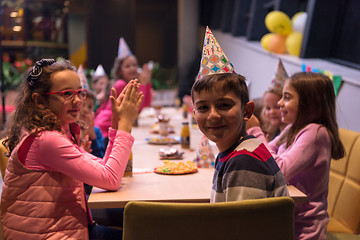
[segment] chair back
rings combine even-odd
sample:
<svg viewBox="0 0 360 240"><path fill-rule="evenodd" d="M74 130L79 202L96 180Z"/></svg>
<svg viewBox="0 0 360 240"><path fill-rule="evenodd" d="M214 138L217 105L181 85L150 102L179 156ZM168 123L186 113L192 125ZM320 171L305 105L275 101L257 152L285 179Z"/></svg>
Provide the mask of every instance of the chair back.
<svg viewBox="0 0 360 240"><path fill-rule="evenodd" d="M125 206L123 236L124 240L141 240L145 239L150 240L166 240L170 239L175 240L197 240L201 239L212 240L226 239L227 240L261 240L265 239L270 240L294 240L294 201L289 197L272 198L248 200L235 202L213 203L170 203L148 202L130 202Z"/></svg>
<svg viewBox="0 0 360 240"><path fill-rule="evenodd" d="M339 129L339 135L345 149L345 156L338 160L332 160L330 168L329 188L328 197L328 211L330 218L327 230L333 233L337 233L360 234L360 173L359 175L360 167L360 133L344 129Z"/></svg>

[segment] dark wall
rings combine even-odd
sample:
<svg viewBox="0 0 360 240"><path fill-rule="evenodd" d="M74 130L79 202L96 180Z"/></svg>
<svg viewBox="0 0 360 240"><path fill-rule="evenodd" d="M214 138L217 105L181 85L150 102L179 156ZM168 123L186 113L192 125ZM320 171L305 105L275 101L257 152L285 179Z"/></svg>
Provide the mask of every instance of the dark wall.
<svg viewBox="0 0 360 240"><path fill-rule="evenodd" d="M137 56L140 65L151 60L160 63L160 66L168 68L175 67L177 59L177 1L159 0L105 0L101 1L91 0L86 0L87 41L88 45L88 67L94 69L99 64L103 64L105 71L109 74L113 65L113 61L117 55L119 37L124 37L131 50Z"/></svg>
<svg viewBox="0 0 360 240"><path fill-rule="evenodd" d="M134 4L129 0L120 1L118 0L105 0L101 1L91 0L85 0L87 33L88 55L88 68L95 69L98 64L102 64L108 74L110 73L114 60L117 54L119 38L124 37L132 51L134 50L135 28L135 23L134 19L135 15Z"/></svg>

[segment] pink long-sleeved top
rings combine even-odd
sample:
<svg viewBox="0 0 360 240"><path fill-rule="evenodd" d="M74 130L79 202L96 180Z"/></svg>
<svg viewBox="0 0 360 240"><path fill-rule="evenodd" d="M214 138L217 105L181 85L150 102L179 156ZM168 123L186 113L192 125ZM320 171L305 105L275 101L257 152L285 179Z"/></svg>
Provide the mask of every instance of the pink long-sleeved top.
<svg viewBox="0 0 360 240"><path fill-rule="evenodd" d="M100 130L104 138L108 137L108 130L111 125L111 118L112 114L111 109L111 101L108 100L103 103L98 109L94 120L95 126L99 127ZM144 94L143 100L140 107L139 112L144 108L142 107L149 107L151 104L151 90L152 86L151 83L145 85L141 84L139 90L141 92ZM116 89L118 95L120 94L127 84L127 82L121 79L120 79L115 82L115 83L113 87Z"/></svg>
<svg viewBox="0 0 360 240"><path fill-rule="evenodd" d="M134 140L130 133L123 131L109 128L109 141L107 149L103 159L97 157L87 152L80 147L74 144L74 138L68 129L65 135L55 131L43 131L40 136L36 137L27 154L25 159L22 160L23 164L28 168L36 170L50 170L60 172L68 176L90 185L109 190L118 190L123 176ZM74 130L79 132L79 129Z"/></svg>
<svg viewBox="0 0 360 240"><path fill-rule="evenodd" d="M331 142L326 127L321 125L312 123L303 128L297 135L293 143L287 149L285 143L278 147L277 142L281 136L279 136L272 141L268 143L268 147L283 173L288 184L293 185L307 195L307 200L303 203L297 203L295 207L295 233L296 239L303 239L321 240L326 239L326 230L329 219L327 211L327 202L329 175L331 155ZM260 138L266 143L266 139L263 133L259 127L254 127L248 130L248 133ZM281 133L285 133L286 129Z"/></svg>

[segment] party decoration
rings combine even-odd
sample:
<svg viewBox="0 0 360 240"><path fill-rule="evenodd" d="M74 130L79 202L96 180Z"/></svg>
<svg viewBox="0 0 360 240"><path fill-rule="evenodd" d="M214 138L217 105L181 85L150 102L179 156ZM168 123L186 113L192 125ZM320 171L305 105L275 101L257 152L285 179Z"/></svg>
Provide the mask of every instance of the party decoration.
<svg viewBox="0 0 360 240"><path fill-rule="evenodd" d="M266 34L262 37L260 42L262 47L266 50L269 51L270 51L269 48L269 43L271 39L275 34L273 33L268 33Z"/></svg>
<svg viewBox="0 0 360 240"><path fill-rule="evenodd" d="M102 65L100 64L99 64L96 69L93 75L94 76L98 77L99 76L105 76L106 74L104 69Z"/></svg>
<svg viewBox="0 0 360 240"><path fill-rule="evenodd" d="M215 162L215 157L213 153L212 149L209 143L209 141L204 135L201 139L200 143L196 151L196 157L195 162L198 168L206 168L213 167Z"/></svg>
<svg viewBox="0 0 360 240"><path fill-rule="evenodd" d="M296 18L304 13L302 10L301 12L297 12L296 15L295 13L291 19L291 23L293 26L295 19L296 21Z"/></svg>
<svg viewBox="0 0 360 240"><path fill-rule="evenodd" d="M86 76L85 75L84 70L81 64L78 68L77 73L79 76L82 87L82 88L89 89Z"/></svg>
<svg viewBox="0 0 360 240"><path fill-rule="evenodd" d="M335 94L335 96L337 96L342 86L343 82L342 77L338 75L335 75L331 72L327 70L315 68L309 65L307 65L304 63L302 63L302 71L305 72L317 72L323 74L329 78L333 83Z"/></svg>
<svg viewBox="0 0 360 240"><path fill-rule="evenodd" d="M274 36L270 39L269 44L269 51L272 52L280 54L286 53L286 37L282 35L278 34L274 34Z"/></svg>
<svg viewBox="0 0 360 240"><path fill-rule="evenodd" d="M213 74L218 73L234 73L234 67L226 56L215 37L208 26L206 29L203 48L202 53L202 58L200 64L200 69L196 79L199 79L204 76Z"/></svg>
<svg viewBox="0 0 360 240"><path fill-rule="evenodd" d="M292 28L294 32L302 33L303 35L306 26L307 18L308 16L306 12L300 12L296 14L295 14L292 19Z"/></svg>
<svg viewBox="0 0 360 240"><path fill-rule="evenodd" d="M298 32L292 32L286 39L286 48L288 53L292 55L299 56L300 54L302 42L303 34Z"/></svg>
<svg viewBox="0 0 360 240"><path fill-rule="evenodd" d="M342 82L342 77L338 75L333 75L333 83L335 92L335 96L337 96L340 89L342 85L343 81Z"/></svg>
<svg viewBox="0 0 360 240"><path fill-rule="evenodd" d="M281 59L279 59L278 66L277 65L277 70L273 79L271 83L270 89L279 90L281 93L285 82L285 81L288 77L288 75L283 64Z"/></svg>
<svg viewBox="0 0 360 240"><path fill-rule="evenodd" d="M290 18L284 13L280 11L273 11L269 13L268 13L265 18L265 24L267 28L270 32L279 34L283 35L287 35L291 33L292 32L292 28Z"/></svg>
<svg viewBox="0 0 360 240"><path fill-rule="evenodd" d="M126 57L130 55L132 55L132 53L125 40L122 36L119 41L118 54L118 58L122 58Z"/></svg>

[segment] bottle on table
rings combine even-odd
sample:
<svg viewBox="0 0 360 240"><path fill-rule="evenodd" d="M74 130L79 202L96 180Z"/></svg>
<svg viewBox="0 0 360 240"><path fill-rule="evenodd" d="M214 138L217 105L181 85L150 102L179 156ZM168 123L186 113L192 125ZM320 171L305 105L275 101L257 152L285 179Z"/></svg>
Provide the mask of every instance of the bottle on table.
<svg viewBox="0 0 360 240"><path fill-rule="evenodd" d="M189 121L188 123L187 121L182 123L183 127L182 125L181 136L181 148L185 149L189 149L190 147L190 136Z"/></svg>
<svg viewBox="0 0 360 240"><path fill-rule="evenodd" d="M131 177L133 173L133 155L131 150L130 154L126 168L125 167L124 177L128 177L127 176Z"/></svg>
<svg viewBox="0 0 360 240"><path fill-rule="evenodd" d="M186 119L188 118L188 105L185 103L184 102L182 106L183 114L183 118Z"/></svg>

